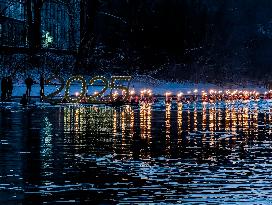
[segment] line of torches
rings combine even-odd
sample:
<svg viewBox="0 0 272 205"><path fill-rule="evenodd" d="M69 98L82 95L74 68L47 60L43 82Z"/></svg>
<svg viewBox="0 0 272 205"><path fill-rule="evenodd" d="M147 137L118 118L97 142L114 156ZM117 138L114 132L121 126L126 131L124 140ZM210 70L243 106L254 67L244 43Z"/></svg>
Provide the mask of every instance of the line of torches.
<svg viewBox="0 0 272 205"><path fill-rule="evenodd" d="M212 103L220 101L233 101L244 100L244 101L248 100L271 99L272 99L272 90L269 91L262 94L256 91L238 90L232 90L234 91L228 90L224 91L220 90L214 90L212 89L208 91L203 90L201 92L196 89L192 91L187 91L187 93L179 92L179 93L175 95L170 92L166 92L164 96L165 98L165 102L170 103L174 100L179 103L187 103L199 101ZM140 91L140 98L136 95L134 90L130 91L130 97L129 101L132 102L153 102L157 101L157 97L162 97L160 96L153 96L152 91L153 90L147 89Z"/></svg>
<svg viewBox="0 0 272 205"><path fill-rule="evenodd" d="M186 93L180 92L175 95L171 92L167 92L163 95L153 95L152 90L150 89L145 89L140 91L140 96L136 94L135 90L129 90L129 97L126 102L133 104L144 103L150 103L157 102L158 98L165 97L165 102L170 103L174 100L179 103L187 103L199 101L213 103L221 101L232 101L251 100L268 99L272 99L272 90L266 92L262 94L256 91L236 90L224 90L226 91L212 89L208 91L200 91L196 89L192 91L187 91ZM112 93L113 99L119 101L117 100L122 100L126 93L125 89L121 95L116 91ZM97 95L97 92L93 93ZM76 97L78 94L76 92Z"/></svg>

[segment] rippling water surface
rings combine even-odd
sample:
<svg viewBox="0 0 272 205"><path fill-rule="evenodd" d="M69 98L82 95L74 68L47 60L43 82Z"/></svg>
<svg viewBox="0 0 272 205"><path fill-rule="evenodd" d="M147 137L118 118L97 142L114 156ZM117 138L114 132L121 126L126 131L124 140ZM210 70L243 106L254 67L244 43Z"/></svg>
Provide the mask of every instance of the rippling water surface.
<svg viewBox="0 0 272 205"><path fill-rule="evenodd" d="M205 203L218 204L234 204L238 202L248 204L258 204L271 202L272 190L272 111L271 105L267 102L260 102L205 104L200 103L187 105L178 104L156 105L143 105L139 107L126 106L118 108L99 106L50 106L32 107L23 109L15 105L0 107L0 204L104 204L127 203L174 203L197 204Z"/></svg>

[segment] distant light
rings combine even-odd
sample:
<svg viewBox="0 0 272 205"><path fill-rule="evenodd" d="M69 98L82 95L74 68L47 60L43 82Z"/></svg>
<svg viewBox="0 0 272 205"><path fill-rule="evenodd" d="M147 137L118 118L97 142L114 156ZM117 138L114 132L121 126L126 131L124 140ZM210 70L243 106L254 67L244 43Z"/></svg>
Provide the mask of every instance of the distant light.
<svg viewBox="0 0 272 205"><path fill-rule="evenodd" d="M178 96L179 97L183 96L183 93L182 92L178 93L177 97Z"/></svg>
<svg viewBox="0 0 272 205"><path fill-rule="evenodd" d="M148 89L147 92L150 97L152 94L152 90Z"/></svg>

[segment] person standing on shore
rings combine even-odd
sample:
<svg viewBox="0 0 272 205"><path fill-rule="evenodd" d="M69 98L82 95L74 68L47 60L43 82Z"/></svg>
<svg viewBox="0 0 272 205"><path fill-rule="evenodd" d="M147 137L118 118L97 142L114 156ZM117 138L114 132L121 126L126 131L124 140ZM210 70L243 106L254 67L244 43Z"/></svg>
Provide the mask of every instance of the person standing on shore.
<svg viewBox="0 0 272 205"><path fill-rule="evenodd" d="M12 93L13 89L13 85L12 78L10 75L7 79L7 99L10 100L11 100Z"/></svg>
<svg viewBox="0 0 272 205"><path fill-rule="evenodd" d="M45 81L44 76L45 75L41 74L40 79L40 100L42 103L44 96L44 87Z"/></svg>
<svg viewBox="0 0 272 205"><path fill-rule="evenodd" d="M23 95L20 101L20 104L24 107L27 105L28 101L26 94L23 94Z"/></svg>
<svg viewBox="0 0 272 205"><path fill-rule="evenodd" d="M25 81L26 87L27 87L26 94L28 100L30 101L31 88L34 83L33 79L29 76L28 77Z"/></svg>
<svg viewBox="0 0 272 205"><path fill-rule="evenodd" d="M3 77L1 81L1 100L4 101L6 100L7 96L7 78L5 77Z"/></svg>

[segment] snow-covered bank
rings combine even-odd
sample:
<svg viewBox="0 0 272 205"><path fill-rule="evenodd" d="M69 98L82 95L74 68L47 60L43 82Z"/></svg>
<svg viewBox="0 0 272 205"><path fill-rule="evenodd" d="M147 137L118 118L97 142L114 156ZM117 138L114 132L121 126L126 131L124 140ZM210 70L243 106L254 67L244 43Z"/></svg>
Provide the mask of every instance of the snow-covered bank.
<svg viewBox="0 0 272 205"><path fill-rule="evenodd" d="M156 95L163 95L167 92L170 92L174 95L181 92L185 93L192 92L197 89L200 92L204 90L207 91L212 89L215 90L249 90L251 91L255 90L258 92L263 93L267 91L264 87L260 87L253 84L245 86L237 85L233 84L228 86L219 86L214 84L208 83L198 83L198 84L190 82L172 82L160 80L155 79L150 76L144 75L137 75L132 77L129 87L130 89L135 91L137 95L141 93L139 92L144 89L148 89L152 90L152 93ZM39 82L40 74L39 70L34 70L27 73L17 73L13 80L14 89L13 90L13 96L21 96L25 93L26 89L25 85L24 80L29 74L36 83L33 85L31 93L32 96L40 96L40 85L36 82ZM81 82L74 81L70 89L71 96L81 91ZM45 94L47 95L55 91L60 85L54 85L45 85ZM88 86L88 94L92 94L97 91L101 91L102 87ZM66 80L71 76L67 73L60 75ZM87 83L93 76L89 76L83 76ZM48 78L53 73L45 73L45 77ZM65 87L59 95L64 97ZM110 94L110 88L108 88L105 94ZM109 74L106 75L109 83L110 81L110 76Z"/></svg>
<svg viewBox="0 0 272 205"><path fill-rule="evenodd" d="M208 83L203 83L181 82L176 82L160 81L152 78L148 76L137 76L132 79L130 86L131 88L135 88L136 92L139 90L146 89L150 89L152 90L154 94L164 94L167 92L171 92L172 94L176 94L180 92L186 93L190 91L192 92L195 90L197 90L201 92L203 90L207 91L212 89L215 90L247 90L253 91L254 90L258 92L263 93L267 91L268 90L263 87L261 87L253 84L249 84L246 86L236 85L234 84L226 86L219 86L214 84Z"/></svg>
<svg viewBox="0 0 272 205"><path fill-rule="evenodd" d="M234 90L236 89L241 90L248 90L252 91L255 90L261 93L265 93L266 89L262 87L258 87L253 85L249 87L245 88L240 86L224 87L220 87L216 85L212 84L198 83L200 84L189 83L185 83L165 82L161 81L155 82L141 82L137 80L132 80L130 84L130 90L134 90L138 94L140 94L140 91L144 89L151 89L153 94L158 95L163 95L167 92L170 92L174 95L180 92L186 93L189 92L194 92L192 91L197 90L200 92L204 90L207 91L211 89L218 90L225 90L229 89ZM14 83L13 96L22 96L26 90L26 85L22 82ZM81 82L76 82L70 87L70 92L73 96L76 93L81 91ZM45 85L45 94L47 95L55 91L59 86L57 85ZM32 88L31 95L34 96L40 96L40 84L34 84ZM92 86L88 86L88 94L92 94L96 91L100 91L103 87ZM66 89L63 89L59 96L63 96ZM110 90L109 87L105 94L109 94Z"/></svg>

